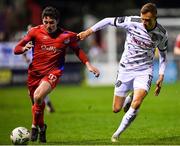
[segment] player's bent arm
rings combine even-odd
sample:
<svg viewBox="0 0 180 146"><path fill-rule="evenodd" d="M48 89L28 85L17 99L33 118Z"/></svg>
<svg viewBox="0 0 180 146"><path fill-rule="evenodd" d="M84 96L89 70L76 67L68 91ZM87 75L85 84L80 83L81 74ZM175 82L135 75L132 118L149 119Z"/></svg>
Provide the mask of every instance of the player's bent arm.
<svg viewBox="0 0 180 146"><path fill-rule="evenodd" d="M22 54L27 51L33 47L34 47L34 46L31 41L27 43L25 42L27 41L23 41L23 40L19 42L16 46L14 50L14 54L18 55L21 54Z"/></svg>
<svg viewBox="0 0 180 146"><path fill-rule="evenodd" d="M78 48L75 48L73 49L78 57L81 61L83 63L86 65L87 69L95 75L95 77L99 77L100 73L98 69L90 64L90 63L87 56L86 55L82 49Z"/></svg>
<svg viewBox="0 0 180 146"><path fill-rule="evenodd" d="M168 38L167 31L166 33L160 44L158 45L159 55L159 74L164 74L167 64L167 52L168 42Z"/></svg>
<svg viewBox="0 0 180 146"><path fill-rule="evenodd" d="M23 47L23 43L25 46L25 44L24 40L20 40L22 41L18 42L18 44L16 45L14 49L14 54L16 55L25 53L24 52Z"/></svg>
<svg viewBox="0 0 180 146"><path fill-rule="evenodd" d="M78 44L75 42L71 43L70 42L70 46L73 50L77 56L81 61L82 63L86 65L87 69L95 75L95 77L99 77L100 73L98 69L90 64L89 60L85 53L84 52L81 48L79 48Z"/></svg>
<svg viewBox="0 0 180 146"><path fill-rule="evenodd" d="M159 77L157 81L156 81L155 96L158 96L161 90L162 85L164 78L164 74L167 63L167 51L165 50L163 51L159 51Z"/></svg>
<svg viewBox="0 0 180 146"><path fill-rule="evenodd" d="M156 81L155 96L158 96L161 90L162 84L164 79L164 75L167 64L167 52L168 40L168 36L166 31L166 35L165 33L164 37L158 46L159 54L159 77L157 81Z"/></svg>
<svg viewBox="0 0 180 146"><path fill-rule="evenodd" d="M78 48L73 48L73 52L74 51L76 55L80 60L83 64L86 64L87 61L89 61L88 58L82 49Z"/></svg>
<svg viewBox="0 0 180 146"><path fill-rule="evenodd" d="M27 51L33 47L34 47L32 41L32 40L36 34L36 29L32 29L29 31L28 32L24 37L24 38L20 40L14 49L14 54L18 55L21 54L22 54Z"/></svg>

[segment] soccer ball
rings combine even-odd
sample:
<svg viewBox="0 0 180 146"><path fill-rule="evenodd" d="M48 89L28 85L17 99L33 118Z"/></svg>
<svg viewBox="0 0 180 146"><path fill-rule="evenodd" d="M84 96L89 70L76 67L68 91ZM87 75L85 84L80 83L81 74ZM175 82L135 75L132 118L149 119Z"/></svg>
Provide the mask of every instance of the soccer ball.
<svg viewBox="0 0 180 146"><path fill-rule="evenodd" d="M28 144L28 142L30 139L30 133L28 129L24 127L18 127L14 129L11 133L10 138L13 144L16 145L24 145Z"/></svg>

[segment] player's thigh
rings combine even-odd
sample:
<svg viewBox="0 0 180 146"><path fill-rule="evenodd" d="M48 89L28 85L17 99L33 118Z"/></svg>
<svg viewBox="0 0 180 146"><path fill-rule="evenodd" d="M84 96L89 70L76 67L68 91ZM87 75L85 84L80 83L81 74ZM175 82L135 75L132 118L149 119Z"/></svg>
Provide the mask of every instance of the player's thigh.
<svg viewBox="0 0 180 146"><path fill-rule="evenodd" d="M45 98L51 91L52 89L51 85L48 81L42 80L37 88L34 93L34 98L41 99Z"/></svg>
<svg viewBox="0 0 180 146"><path fill-rule="evenodd" d="M134 90L134 99L133 97L132 107L136 108L140 108L139 107L141 104L144 98L147 94L151 86L152 78L152 76L147 74L143 74L145 75L136 76L134 80L133 86Z"/></svg>
<svg viewBox="0 0 180 146"><path fill-rule="evenodd" d="M61 75L59 71L53 71L51 72L42 78L40 83L37 89L36 90L34 96L35 94L37 98L44 98L55 88L58 83L60 75Z"/></svg>
<svg viewBox="0 0 180 146"><path fill-rule="evenodd" d="M147 94L147 91L144 89L138 89L134 90L134 91L133 95L134 93L132 104L131 102L131 107L135 109L138 109L142 103L144 99Z"/></svg>

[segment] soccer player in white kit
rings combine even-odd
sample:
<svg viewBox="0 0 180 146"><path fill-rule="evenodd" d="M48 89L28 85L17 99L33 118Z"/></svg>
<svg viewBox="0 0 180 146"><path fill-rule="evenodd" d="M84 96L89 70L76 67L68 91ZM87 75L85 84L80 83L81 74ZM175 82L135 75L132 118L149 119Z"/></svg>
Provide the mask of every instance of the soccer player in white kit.
<svg viewBox="0 0 180 146"><path fill-rule="evenodd" d="M114 95L113 102L113 112L118 113L122 107L128 92L133 90L133 99L130 107L123 117L121 122L118 128L112 136L111 139L112 142L117 142L121 134L130 124L135 118L138 112L139 108L148 92L150 88L152 80L153 70L153 61L155 53L155 49L158 48L159 52L159 77L156 82L155 95L157 96L160 92L164 77L164 74L167 62L167 45L168 41L167 36L167 32L157 21L157 9L155 4L151 3L148 3L141 7L140 16L130 16L111 18L106 18L100 21L90 28L78 34L78 37L82 40L87 37L93 33L110 25L112 26L124 28L126 31L126 39L124 47L124 51L119 64L118 76L115 85Z"/></svg>

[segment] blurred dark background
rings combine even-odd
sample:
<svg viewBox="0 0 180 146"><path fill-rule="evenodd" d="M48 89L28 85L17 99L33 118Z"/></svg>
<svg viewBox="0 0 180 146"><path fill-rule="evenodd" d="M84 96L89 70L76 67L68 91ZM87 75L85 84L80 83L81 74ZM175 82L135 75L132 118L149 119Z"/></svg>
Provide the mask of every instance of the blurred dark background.
<svg viewBox="0 0 180 146"><path fill-rule="evenodd" d="M140 9L142 5L148 2L154 2L158 8L163 9L167 12L167 9L174 9L176 10L170 13L161 12L160 16L166 16L171 15L171 17L176 17L180 16L176 8L180 8L180 4L178 0L170 0L172 1L164 0L136 0L138 1L132 0L100 0L96 1L92 0L87 1L81 0L1 0L0 3L0 41L6 41L10 40L12 41L18 39L17 33L21 33L22 29L25 31L28 24L38 25L41 24L41 12L44 7L49 6L53 6L57 8L61 13L61 20L60 22L61 26L70 30L77 32L81 31L83 28L83 15L90 14L96 16L97 18L101 18L111 16L121 16L126 14L127 10ZM127 15L135 15L130 13Z"/></svg>

